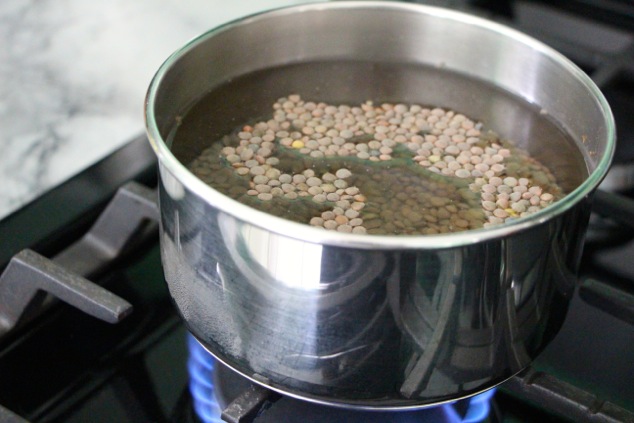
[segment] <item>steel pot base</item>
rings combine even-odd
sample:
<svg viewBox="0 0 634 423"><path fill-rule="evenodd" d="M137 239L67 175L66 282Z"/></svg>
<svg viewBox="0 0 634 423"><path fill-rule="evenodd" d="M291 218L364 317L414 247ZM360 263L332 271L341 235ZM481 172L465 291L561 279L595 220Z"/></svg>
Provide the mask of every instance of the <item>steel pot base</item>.
<svg viewBox="0 0 634 423"><path fill-rule="evenodd" d="M589 208L579 206L560 218L517 235L464 248L433 251L363 250L310 244L244 226L210 206L196 208L182 201L164 206L162 225L173 225L162 233L164 267L172 297L189 329L212 354L229 367L259 383L295 397L332 405L364 408L419 408L464 397L489 389L526 367L550 340L563 322L575 282L570 270L575 254L561 255L565 251L573 251L581 241L578 224ZM305 267L318 258L323 269L342 269L323 273L317 282L327 289L311 289L288 286L265 269L255 255L263 243L279 255L269 254L269 264L284 257L291 251L301 251ZM204 217L206 230L186 235L177 231ZM200 243L205 246L203 252L197 252Z"/></svg>
<svg viewBox="0 0 634 423"><path fill-rule="evenodd" d="M306 391L289 391L285 386L279 386L258 375L247 375L223 361L221 357L217 357L199 338L193 335L197 342L220 363L232 371L252 382L259 385L272 390L285 396L319 405L350 410L377 411L409 411L435 407L479 395L504 383L522 371L521 370L503 379L496 383L490 383L484 388L478 391L472 391L465 393L460 397L453 397L444 401L437 400L437 402L427 403L423 404L419 403L406 405L388 404L380 399L373 403L367 401L363 401L359 403L351 402L338 402L336 398L332 396L319 397L317 396L307 396Z"/></svg>

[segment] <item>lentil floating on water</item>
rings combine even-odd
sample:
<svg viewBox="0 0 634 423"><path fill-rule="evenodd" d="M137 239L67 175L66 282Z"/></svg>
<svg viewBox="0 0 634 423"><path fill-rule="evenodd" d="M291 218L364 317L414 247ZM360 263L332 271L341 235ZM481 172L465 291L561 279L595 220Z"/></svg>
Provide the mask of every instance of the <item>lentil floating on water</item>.
<svg viewBox="0 0 634 423"><path fill-rule="evenodd" d="M496 225L537 212L564 195L551 172L523 151L489 131L485 132L480 124L457 112L417 105L366 102L358 106L338 105L303 100L298 94L292 94L273 103L273 118L240 127L239 131L224 138L222 143L214 143L190 164L190 169L201 179L220 191L244 203L273 214L329 230L351 233L422 235L454 232Z"/></svg>

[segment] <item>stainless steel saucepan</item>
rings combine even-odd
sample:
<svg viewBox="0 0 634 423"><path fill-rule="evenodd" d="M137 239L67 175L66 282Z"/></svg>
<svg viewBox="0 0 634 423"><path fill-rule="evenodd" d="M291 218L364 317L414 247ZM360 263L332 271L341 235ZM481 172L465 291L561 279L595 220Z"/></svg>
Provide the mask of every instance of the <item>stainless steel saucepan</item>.
<svg viewBox="0 0 634 423"><path fill-rule="evenodd" d="M610 110L601 92L579 68L550 48L514 30L480 18L443 9L403 3L354 1L311 4L276 10L238 20L205 33L176 52L159 69L147 94L146 115L148 135L159 159L162 262L172 298L189 329L216 358L253 381L298 398L344 407L395 409L418 408L470 396L499 384L526 367L556 333L565 315L574 283L594 191L608 170L615 146L615 128ZM460 73L506 91L540 107L575 139L587 176L564 198L532 216L491 228L434 236L382 236L338 233L284 220L234 201L197 179L175 155L168 137L182 115L205 94L244 74L285 64L321 61L359 61L396 64L417 64ZM361 74L318 87L325 97L345 89L458 109L484 120L504 134L514 134L522 146L547 162L568 154L543 139L536 145L531 129L509 110L484 99L457 95L453 86L443 84L421 91L396 72L377 79L373 74ZM222 103L232 107L245 101L229 93ZM311 79L294 83L310 87Z"/></svg>

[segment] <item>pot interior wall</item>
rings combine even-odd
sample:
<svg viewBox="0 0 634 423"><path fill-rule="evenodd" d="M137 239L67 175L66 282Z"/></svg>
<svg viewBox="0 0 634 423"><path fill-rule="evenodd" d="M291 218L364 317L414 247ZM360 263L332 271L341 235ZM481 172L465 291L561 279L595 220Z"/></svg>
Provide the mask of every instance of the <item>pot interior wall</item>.
<svg viewBox="0 0 634 423"><path fill-rule="evenodd" d="M586 165L578 147L556 122L540 113L538 108L494 86L445 69L413 64L406 64L348 61L339 60L292 64L255 72L236 78L213 90L184 115L177 129L170 138L172 152L183 164L188 164L213 142L234 131L244 123L270 119L273 113L272 104L279 98L297 92L306 100L340 104L358 105L365 101L419 104L433 107L439 106L477 117L490 129L505 128L504 135L532 154L539 161L546 164L558 178L558 184L567 192L573 191L587 176Z"/></svg>
<svg viewBox="0 0 634 423"><path fill-rule="evenodd" d="M207 93L250 73L298 63L364 63L371 67L330 67L326 72L319 66L277 80L274 74L262 79L257 90L224 92L219 112L210 119L208 133L217 134L232 129L223 126L222 121L233 123L263 115L277 97L294 91L316 96L315 100L357 102L367 99L412 102L451 108L483 121L487 127L516 141L550 166L592 172L604 152L607 129L604 116L586 85L575 77L579 71L567 62L561 62L521 35L475 20L456 18L452 12L431 8L420 14L420 9L390 8L380 5L349 9L343 4L327 8L307 7L301 13L284 11L258 16L204 35L190 44L187 52L174 63L161 81L154 110L163 139L167 140L177 121ZM576 144L574 148L544 134L533 118L527 120L525 108L509 106L503 95L491 97L473 88L473 80L477 80L490 90L505 91L531 104L568 133ZM202 149L209 139L199 137L185 146L175 145L175 155L185 162ZM426 66L430 78L420 76L412 65ZM459 73L471 79L471 84L464 85L453 73ZM580 164L575 149L581 152L585 165Z"/></svg>

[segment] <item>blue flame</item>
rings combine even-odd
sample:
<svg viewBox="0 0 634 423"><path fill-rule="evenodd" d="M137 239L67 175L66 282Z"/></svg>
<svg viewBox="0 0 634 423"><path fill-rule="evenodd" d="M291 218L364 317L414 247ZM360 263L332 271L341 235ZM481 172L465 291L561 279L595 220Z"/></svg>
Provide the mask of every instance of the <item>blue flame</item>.
<svg viewBox="0 0 634 423"><path fill-rule="evenodd" d="M188 335L189 358L187 365L190 377L190 382L189 386L193 401L195 412L203 423L222 423L220 406L215 396L213 383L214 359L196 340L193 336ZM407 422L428 422L430 418L436 419L439 415L441 420L435 423L479 423L486 420L490 411L490 402L495 392L494 388L469 399L469 404L465 416L461 417L452 404L446 404L437 409L419 411L421 417L412 419L412 414L408 412Z"/></svg>
<svg viewBox="0 0 634 423"><path fill-rule="evenodd" d="M193 401L194 408L196 413L203 423L224 423L221 419L221 411L214 392L213 382L212 376L214 368L214 359L198 342L193 336L188 335L189 359L187 365L190 377L190 382L189 386Z"/></svg>
<svg viewBox="0 0 634 423"><path fill-rule="evenodd" d="M470 398L464 418L459 414L454 406L455 402L440 406L444 416L442 422L445 423L480 423L486 420L490 411L490 403L492 398L495 393L495 388L494 388ZM426 410L421 410L421 416L425 411ZM423 421L429 421L428 419Z"/></svg>
<svg viewBox="0 0 634 423"><path fill-rule="evenodd" d="M478 423L484 421L488 417L490 410L490 404L496 388L494 388L471 398L465 417L462 419L462 423Z"/></svg>

